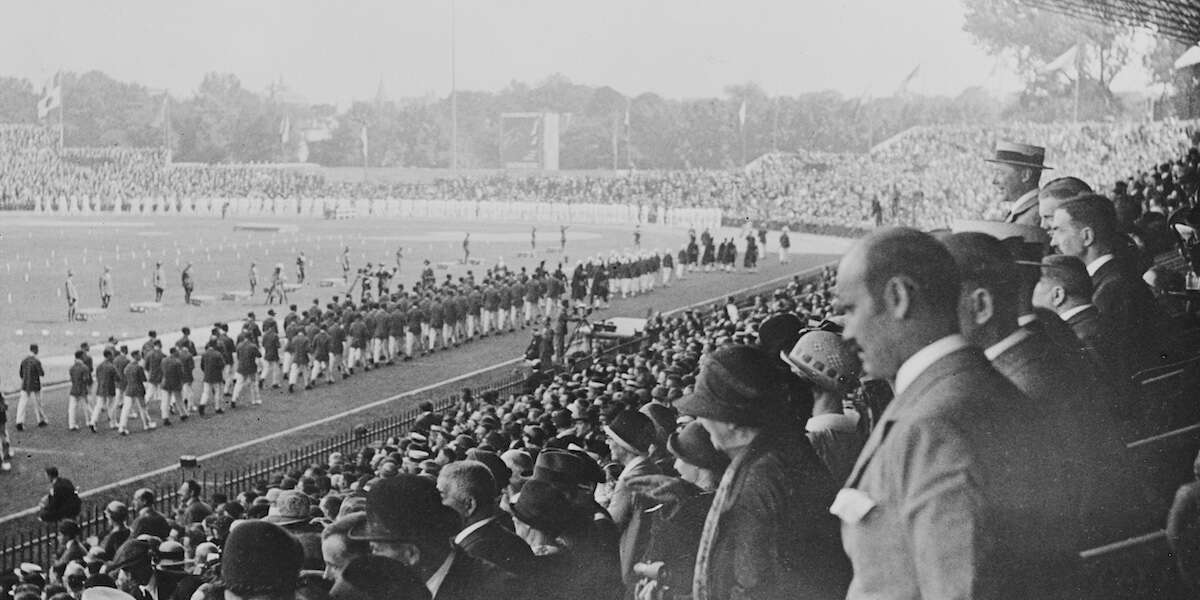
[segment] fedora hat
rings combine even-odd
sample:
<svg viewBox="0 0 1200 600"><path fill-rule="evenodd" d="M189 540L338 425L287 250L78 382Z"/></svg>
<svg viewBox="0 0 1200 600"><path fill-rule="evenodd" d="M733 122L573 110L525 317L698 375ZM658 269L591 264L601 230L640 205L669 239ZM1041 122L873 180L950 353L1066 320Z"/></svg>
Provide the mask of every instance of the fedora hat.
<svg viewBox="0 0 1200 600"><path fill-rule="evenodd" d="M602 483L606 480L605 474L598 464L584 453L561 450L549 450L539 454L534 467L532 479L560 485L578 486Z"/></svg>
<svg viewBox="0 0 1200 600"><path fill-rule="evenodd" d="M993 158L984 159L986 162L1001 163L1043 170L1052 170L1052 167L1044 166L1045 148L1027 144L1004 141L998 141L996 146Z"/></svg>
<svg viewBox="0 0 1200 600"><path fill-rule="evenodd" d="M410 474L401 474L394 477L382 479L372 485L366 496L366 520L350 530L348 537L353 540L372 541L415 542L422 539L429 539L441 525L447 524L447 511L457 516L452 510L444 506L434 480L428 477ZM458 531L456 524L449 528Z"/></svg>
<svg viewBox="0 0 1200 600"><path fill-rule="evenodd" d="M312 519L310 510L311 504L309 498L299 491L288 490L280 492L264 520L281 526L285 526L303 522L307 523Z"/></svg>

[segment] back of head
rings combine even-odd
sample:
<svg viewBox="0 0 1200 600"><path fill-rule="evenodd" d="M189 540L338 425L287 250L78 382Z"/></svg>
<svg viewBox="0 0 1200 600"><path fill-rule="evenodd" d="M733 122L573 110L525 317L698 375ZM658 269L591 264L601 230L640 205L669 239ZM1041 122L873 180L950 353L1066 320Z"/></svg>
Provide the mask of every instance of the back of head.
<svg viewBox="0 0 1200 600"><path fill-rule="evenodd" d="M877 301L882 295L884 287L889 280L897 276L906 276L919 291L919 296L928 309L936 314L952 315L956 313L960 288L960 277L956 263L946 248L930 235L911 228L896 227L875 231L862 238L859 243L865 263L865 280L869 292Z"/></svg>
<svg viewBox="0 0 1200 600"><path fill-rule="evenodd" d="M1060 286L1069 298L1081 300L1089 300L1093 294L1093 283L1082 261L1076 257L1058 254L1046 256L1042 261L1042 277Z"/></svg>
<svg viewBox="0 0 1200 600"><path fill-rule="evenodd" d="M299 541L278 525L259 520L244 520L238 522L230 531L222 556L222 583L227 590L242 597L284 594L295 591L304 557L304 552Z"/></svg>
<svg viewBox="0 0 1200 600"><path fill-rule="evenodd" d="M1049 198L1062 201L1086 194L1092 194L1093 190L1090 185L1078 178L1069 176L1055 178L1043 185L1039 192L1039 199L1045 198Z"/></svg>
<svg viewBox="0 0 1200 600"><path fill-rule="evenodd" d="M445 466L439 473L439 477L454 484L463 494L475 500L479 506L490 506L495 502L498 495L497 489L500 484L496 481L490 469L482 462L475 460L465 460L451 463Z"/></svg>
<svg viewBox="0 0 1200 600"><path fill-rule="evenodd" d="M1077 197L1067 201L1060 205L1057 210L1065 211L1076 228L1090 228L1097 244L1106 247L1110 247L1114 244L1117 233L1117 221L1115 209L1111 201L1102 195L1090 194Z"/></svg>
<svg viewBox="0 0 1200 600"><path fill-rule="evenodd" d="M987 234L973 232L954 233L941 240L955 260L964 287L974 287L986 289L991 293L996 302L1006 308L1016 308L1020 291L1021 275L1011 253L1002 242Z"/></svg>
<svg viewBox="0 0 1200 600"><path fill-rule="evenodd" d="M379 556L368 555L355 559L349 563L330 591L330 598L337 600L422 600L430 597L429 591L415 570L404 564L394 560Z"/></svg>

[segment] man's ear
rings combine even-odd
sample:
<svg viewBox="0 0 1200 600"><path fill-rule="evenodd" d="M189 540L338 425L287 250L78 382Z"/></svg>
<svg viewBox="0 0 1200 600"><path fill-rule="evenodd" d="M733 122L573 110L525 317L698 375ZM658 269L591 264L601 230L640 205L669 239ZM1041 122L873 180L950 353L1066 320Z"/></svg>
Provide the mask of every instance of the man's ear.
<svg viewBox="0 0 1200 600"><path fill-rule="evenodd" d="M1050 299L1053 306L1057 308L1061 306L1066 301L1067 297L1066 293L1063 287L1059 286L1054 286L1052 289Z"/></svg>
<svg viewBox="0 0 1200 600"><path fill-rule="evenodd" d="M903 319L911 316L913 296L915 287L911 279L905 276L896 276L889 279L884 285L882 292L883 307L894 319Z"/></svg>
<svg viewBox="0 0 1200 600"><path fill-rule="evenodd" d="M971 319L976 325L982 325L986 323L994 316L995 312L994 300L991 294L987 289L981 288L976 288L967 292L967 304L972 312Z"/></svg>
<svg viewBox="0 0 1200 600"><path fill-rule="evenodd" d="M1096 236L1094 230L1090 227L1085 226L1079 229L1079 235L1085 247L1089 247L1095 244L1096 240Z"/></svg>

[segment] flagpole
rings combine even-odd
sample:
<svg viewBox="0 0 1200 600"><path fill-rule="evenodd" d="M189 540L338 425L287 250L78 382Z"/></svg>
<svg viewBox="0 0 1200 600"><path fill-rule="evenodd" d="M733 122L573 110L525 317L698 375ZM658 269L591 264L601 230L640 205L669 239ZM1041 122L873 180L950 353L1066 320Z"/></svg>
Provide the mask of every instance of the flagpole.
<svg viewBox="0 0 1200 600"><path fill-rule="evenodd" d="M458 165L457 142L457 132L458 128L457 119L456 74L456 43L455 0L451 0L451 88L452 152L452 169L457 171Z"/></svg>
<svg viewBox="0 0 1200 600"><path fill-rule="evenodd" d="M169 93L164 90L164 103L163 134L163 141L166 160L167 165L171 162L170 137L170 117L169 110L170 108Z"/></svg>
<svg viewBox="0 0 1200 600"><path fill-rule="evenodd" d="M59 87L59 149L61 154L64 150L65 130L64 116L65 110L64 94L62 88L64 87L60 78Z"/></svg>

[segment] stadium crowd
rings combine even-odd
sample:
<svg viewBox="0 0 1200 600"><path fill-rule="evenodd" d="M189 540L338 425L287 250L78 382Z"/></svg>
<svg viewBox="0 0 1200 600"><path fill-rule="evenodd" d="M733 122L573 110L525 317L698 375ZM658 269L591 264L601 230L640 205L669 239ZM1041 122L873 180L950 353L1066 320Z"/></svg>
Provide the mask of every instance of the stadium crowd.
<svg viewBox="0 0 1200 600"><path fill-rule="evenodd" d="M46 128L13 125L0 127L0 161L6 168L0 179L0 206L10 208L49 206L68 198L91 198L99 210L145 197L178 203L217 198L311 198L537 201L720 208L732 223L747 219L764 223L868 229L873 224L906 225L926 229L950 226L952 219L1002 216L1005 207L980 160L1001 139L1037 140L1047 147L1059 171L1092 183L1096 190L1114 191L1117 185L1145 191L1147 201L1173 202L1172 195L1194 189L1199 176L1193 164L1177 161L1200 135L1193 122L1160 121L1131 123L1017 124L994 127L916 127L880 144L870 154L769 154L740 170L643 171L601 176L496 176L440 178L422 182L330 181L312 170L270 165L168 165L161 150L94 148L55 149L57 138Z"/></svg>
<svg viewBox="0 0 1200 600"><path fill-rule="evenodd" d="M60 530L61 558L51 565L23 565L12 585L17 600L118 597L155 598L743 598L1096 597L1110 582L1088 580L1079 552L1167 525L1184 581L1197 586L1197 484L1183 487L1169 511L1146 472L1133 464L1124 443L1162 431L1163 399L1139 395L1136 375L1196 354L1194 314L1174 309L1162 267L1151 267L1153 286L1142 278L1152 249L1122 228L1121 202L1091 192L1082 180L1060 179L1035 188L1037 224L978 220L930 234L903 227L882 228L867 235L814 282L795 281L742 307L733 303L650 320L637 349L582 358L572 368L539 370L518 394L465 395L443 415L425 404L408 434L259 482L250 489L207 494L192 480L181 485L179 506L159 509L149 489L108 507L111 530L100 539L82 540L72 516L71 487L55 470L43 516ZM1001 143L993 161L1027 183L1029 169L1041 171L1041 148Z"/></svg>

